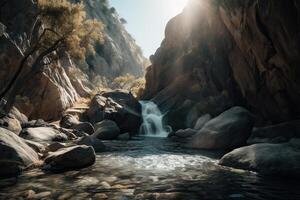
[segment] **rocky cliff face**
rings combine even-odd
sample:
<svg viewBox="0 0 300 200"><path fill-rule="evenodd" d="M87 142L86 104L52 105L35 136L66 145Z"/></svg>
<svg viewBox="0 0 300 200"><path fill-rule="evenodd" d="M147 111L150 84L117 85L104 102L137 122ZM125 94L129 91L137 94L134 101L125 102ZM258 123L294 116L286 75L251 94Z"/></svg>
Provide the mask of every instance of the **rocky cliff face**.
<svg viewBox="0 0 300 200"><path fill-rule="evenodd" d="M146 77L147 83L144 98L149 99L153 98L162 108L169 110L168 117L169 122L175 128L192 127L199 115L208 113L215 115L234 105L243 105L256 114L265 122L277 122L290 120L299 117L300 111L299 77L300 73L298 66L300 62L299 38L299 14L300 4L295 0L263 1L250 0L246 1L239 0L225 1L193 0L182 13L171 20L166 27L165 38L157 52L151 58L152 66L148 68Z"/></svg>
<svg viewBox="0 0 300 200"><path fill-rule="evenodd" d="M79 97L78 93L71 83L69 78L65 70L61 65L60 59L59 61L52 63L36 74L32 74L29 80L21 85L16 85L21 89L19 95L17 93L15 105L21 111L31 118L43 118L50 120L59 118L61 113L68 107L70 107ZM28 46L29 37L34 37L36 30L32 30L33 24L36 23L36 18L38 10L36 4L29 0L15 1L4 1L0 8L0 22L3 29L0 39L0 64L1 68L0 75L0 87L1 91L5 88L16 72L24 55L23 54ZM26 73L28 66L25 66L24 73Z"/></svg>
<svg viewBox="0 0 300 200"><path fill-rule="evenodd" d="M32 74L31 78L25 84L19 85L21 92L17 96L15 106L30 118L42 118L46 120L52 120L60 118L61 113L67 108L73 105L76 100L81 96L87 96L93 86L90 81L95 77L113 78L117 76L129 73L138 76L143 74L145 60L140 49L135 43L134 39L128 34L118 18L117 13L111 13L109 7L101 1L94 1L84 1L87 14L90 18L94 18L103 22L105 26L105 45L96 44L96 54L88 56L87 60L83 62L75 60L71 60L67 54L63 55L60 60L48 64L36 74ZM34 37L37 30L32 30L33 24L36 23L38 9L34 1L28 0L12 0L0 2L0 91L2 91L15 74L28 46L29 37ZM48 62L46 57L45 63ZM29 61L28 65L32 64Z"/></svg>
<svg viewBox="0 0 300 200"><path fill-rule="evenodd" d="M94 76L100 74L108 78L113 78L124 75L129 74L136 76L142 76L144 73L144 66L146 61L139 46L137 46L134 39L128 33L123 25L120 21L117 11L113 8L110 8L108 3L102 0L87 0L83 1L89 18L100 20L105 26L105 40L104 44L96 44L96 53L93 55L91 55L87 58L85 63L81 63L81 65L85 65Z"/></svg>

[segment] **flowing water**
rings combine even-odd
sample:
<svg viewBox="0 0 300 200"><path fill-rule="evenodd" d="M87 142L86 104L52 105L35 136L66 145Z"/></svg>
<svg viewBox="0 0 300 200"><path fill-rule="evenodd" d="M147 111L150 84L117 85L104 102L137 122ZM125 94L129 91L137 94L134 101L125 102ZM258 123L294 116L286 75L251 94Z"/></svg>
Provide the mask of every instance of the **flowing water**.
<svg viewBox="0 0 300 200"><path fill-rule="evenodd" d="M162 199L195 200L218 199L267 199L274 200L278 199L287 200L295 200L300 199L300 188L298 180L280 179L277 177L263 177L251 172L235 170L219 166L217 163L220 156L219 152L210 152L186 149L182 148L180 144L161 138L146 138L142 137L129 141L110 141L105 143L110 149L106 152L98 154L96 163L91 167L77 171L72 171L61 174L47 174L40 170L33 170L25 173L19 178L17 184L0 189L0 199L19 199L30 194L30 189L45 199L107 199L111 200L116 199L120 200L135 199L143 200L146 199Z"/></svg>
<svg viewBox="0 0 300 200"><path fill-rule="evenodd" d="M148 101L140 101L140 103L142 107L142 113L143 123L141 127L140 133L149 137L167 137L168 133L170 132L170 128L166 126L163 125L163 119L164 115L161 112L158 107L154 102Z"/></svg>
<svg viewBox="0 0 300 200"><path fill-rule="evenodd" d="M164 138L168 133L162 122L163 116L155 104L151 102L141 102L144 120L143 131L148 137L138 137L128 141L110 141L104 142L108 148L107 152L97 154L97 161L93 166L77 171L72 171L60 174L48 174L38 169L26 172L15 183L14 180L0 181L0 199L22 199L28 197L35 199L61 199L84 200L88 199L131 200L174 200L186 200L247 199L293 200L300 199L300 187L297 180L281 179L277 177L263 177L251 172L231 169L217 165L222 152L214 152L194 150L183 148L181 144Z"/></svg>

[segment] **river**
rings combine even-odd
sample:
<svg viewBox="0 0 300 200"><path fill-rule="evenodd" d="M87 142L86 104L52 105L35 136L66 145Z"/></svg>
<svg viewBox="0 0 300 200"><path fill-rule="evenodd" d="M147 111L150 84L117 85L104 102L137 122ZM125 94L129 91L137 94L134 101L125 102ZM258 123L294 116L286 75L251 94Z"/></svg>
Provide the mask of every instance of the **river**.
<svg viewBox="0 0 300 200"><path fill-rule="evenodd" d="M97 161L93 166L77 171L72 171L59 174L48 174L38 169L26 172L19 178L17 183L13 185L5 187L6 181L1 181L0 199L23 199L19 197L29 196L34 191L37 197L44 197L40 199L112 199L125 200L136 199L140 200L149 199L162 199L195 200L218 199L272 199L293 200L300 199L300 187L298 181L273 177L266 177L260 176L255 173L222 167L217 164L218 160L221 155L219 152L211 152L187 149L181 147L179 143L171 141L165 138L156 138L138 137L129 141L108 141L104 143L109 147L107 151L97 155Z"/></svg>

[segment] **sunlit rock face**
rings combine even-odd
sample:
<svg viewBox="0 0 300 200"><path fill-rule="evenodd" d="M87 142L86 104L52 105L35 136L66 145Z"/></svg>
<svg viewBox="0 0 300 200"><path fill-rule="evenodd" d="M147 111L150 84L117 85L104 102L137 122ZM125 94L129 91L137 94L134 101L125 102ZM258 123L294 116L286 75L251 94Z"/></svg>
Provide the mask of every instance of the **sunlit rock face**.
<svg viewBox="0 0 300 200"><path fill-rule="evenodd" d="M92 56L88 56L86 62L81 63L76 60L72 60L67 53L61 52L59 54L60 59L47 65L36 74L32 74L25 84L17 84L21 91L11 96L17 96L15 105L21 112L27 115L30 119L42 118L46 120L55 120L60 119L62 112L73 105L80 97L89 97L93 85L90 81L97 76L109 78L114 78L118 76L127 74L142 75L144 72L144 64L145 60L139 48L135 43L134 39L127 33L124 27L119 20L118 15L111 13L109 6L99 1L84 1L87 14L90 18L94 18L102 21L105 25L105 41L104 45L96 45L96 54ZM0 67L0 92L4 89L17 71L24 53L28 47L28 42L30 37L35 38L41 25L37 19L38 13L38 9L35 1L29 0L12 0L1 3L0 8ZM30 58L22 73L26 73L34 60ZM35 23L37 24L37 30L31 30ZM46 57L45 62L50 63Z"/></svg>
<svg viewBox="0 0 300 200"><path fill-rule="evenodd" d="M177 128L191 126L199 116L208 113L216 115L234 105L243 105L266 121L277 122L290 120L299 116L300 108L298 102L300 98L298 91L300 87L298 77L300 72L297 67L300 63L299 50L299 20L298 16L300 5L296 0L282 1L215 1L201 0L203 1L192 1L181 14L172 19L166 27L165 38L157 52L151 58L152 66L148 68L146 77L147 81L144 98L149 99L153 98L160 106L170 110L167 118L170 124Z"/></svg>
<svg viewBox="0 0 300 200"><path fill-rule="evenodd" d="M11 94L11 96L16 96L15 105L19 110L30 118L42 118L46 120L50 120L59 119L62 112L73 104L79 97L78 93L73 86L62 64L62 60L57 61L49 64L37 73L31 75L26 81L26 83L16 83L20 89L18 93ZM6 26L6 33L0 37L0 64L1 68L0 77L0 90L2 91L8 84L18 69L24 53L28 47L28 42L30 37L36 37L36 30L32 30L33 24L36 23L36 17L38 12L36 4L30 0L26 0L18 1L15 0L4 3L1 7L0 21ZM29 66L33 63L30 58L29 61L24 67L22 76L28 73ZM49 62L46 58L45 62Z"/></svg>
<svg viewBox="0 0 300 200"><path fill-rule="evenodd" d="M110 79L127 74L131 74L137 76L142 76L144 73L144 68L147 62L147 60L143 55L140 47L136 45L134 38L127 32L123 24L120 22L119 17L117 12L114 8L110 8L108 4L101 0L87 0L82 2L84 3L87 14L89 18L100 20L105 26L105 40L104 44L96 44L96 53L88 57L84 63L80 63L80 65L88 67L92 74L93 75L100 75ZM78 2L78 0L70 0L73 2Z"/></svg>

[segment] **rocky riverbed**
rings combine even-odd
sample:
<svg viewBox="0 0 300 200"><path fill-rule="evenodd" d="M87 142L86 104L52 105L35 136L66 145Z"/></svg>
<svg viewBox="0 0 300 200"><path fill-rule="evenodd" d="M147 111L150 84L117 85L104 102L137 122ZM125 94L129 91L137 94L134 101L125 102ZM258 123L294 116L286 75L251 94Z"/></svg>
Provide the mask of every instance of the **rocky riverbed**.
<svg viewBox="0 0 300 200"><path fill-rule="evenodd" d="M206 199L300 199L300 186L296 180L286 179L280 179L276 176L270 177L261 176L249 171L235 170L218 165L218 160L223 152L216 152L197 150L182 148L180 144L166 139L158 138L147 138L139 137L129 141L108 141L104 144L109 147L106 152L97 154L97 161L93 166L77 171L71 171L59 174L46 173L42 170L36 169L25 173L19 177L17 182L4 180L1 181L0 199L125 199L187 199L191 200Z"/></svg>
<svg viewBox="0 0 300 200"><path fill-rule="evenodd" d="M169 132L168 138L156 137L163 135L154 130L163 130L168 127L162 125L163 122L161 116L159 126L155 123L160 112L141 112L141 106L131 94L120 91L97 94L92 100L86 111L79 115L65 114L59 123L48 123L40 119L29 121L26 116L14 109L7 115L1 118L0 139L0 199L189 199L300 199L300 187L296 184L299 177L300 144L299 135L299 120L276 125L263 127L254 127L255 116L244 107L233 107L215 117L205 115L199 118L193 128ZM138 131L146 121L151 131Z"/></svg>

